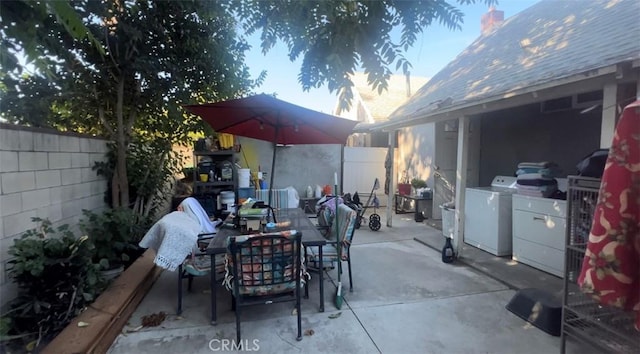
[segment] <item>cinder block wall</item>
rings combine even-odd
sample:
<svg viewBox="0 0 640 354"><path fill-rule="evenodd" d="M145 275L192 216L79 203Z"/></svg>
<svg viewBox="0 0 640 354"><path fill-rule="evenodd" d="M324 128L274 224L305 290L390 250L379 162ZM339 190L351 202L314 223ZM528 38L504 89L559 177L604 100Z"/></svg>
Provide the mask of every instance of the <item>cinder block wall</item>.
<svg viewBox="0 0 640 354"><path fill-rule="evenodd" d="M106 180L91 169L95 161L104 161L107 141L77 134L61 133L56 131L18 126L0 123L0 306L16 296L16 286L10 282L6 271L9 259L8 248L13 244L13 240L37 225L31 221L32 217L48 218L55 226L68 223L73 230L77 230L77 221L81 218L83 208L96 211L107 207L103 200L107 185Z"/></svg>

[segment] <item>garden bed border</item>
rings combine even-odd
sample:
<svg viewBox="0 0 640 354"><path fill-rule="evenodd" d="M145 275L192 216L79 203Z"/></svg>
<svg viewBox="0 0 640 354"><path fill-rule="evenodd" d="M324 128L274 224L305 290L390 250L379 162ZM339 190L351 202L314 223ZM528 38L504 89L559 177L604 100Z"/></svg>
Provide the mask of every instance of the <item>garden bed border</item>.
<svg viewBox="0 0 640 354"><path fill-rule="evenodd" d="M83 312L79 315L40 352L44 354L106 353L143 298L162 272L162 268L156 267L153 261L155 257L155 251L147 249L138 259L107 287L105 291ZM77 325L81 322L88 323L84 328Z"/></svg>

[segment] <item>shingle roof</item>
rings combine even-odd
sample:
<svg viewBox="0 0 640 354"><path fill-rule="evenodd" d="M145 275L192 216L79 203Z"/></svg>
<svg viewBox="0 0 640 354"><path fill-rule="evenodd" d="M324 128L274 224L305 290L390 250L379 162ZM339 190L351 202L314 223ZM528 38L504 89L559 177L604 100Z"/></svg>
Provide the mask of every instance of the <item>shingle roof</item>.
<svg viewBox="0 0 640 354"><path fill-rule="evenodd" d="M409 101L391 114L390 119L397 122L435 113L441 110L501 95L519 89L549 83L555 80L626 61L640 58L640 0L595 0L575 1L544 0L505 20L503 24L492 32L477 39L411 97Z"/></svg>
<svg viewBox="0 0 640 354"><path fill-rule="evenodd" d="M369 111L376 122L388 119L390 114L403 103L408 100L406 78L404 75L391 75L388 84L387 90L379 94L377 90L373 90L367 83L367 75L362 72L356 72L351 78L354 84L354 88L358 93ZM414 93L430 79L423 77L418 77L410 76L410 94Z"/></svg>

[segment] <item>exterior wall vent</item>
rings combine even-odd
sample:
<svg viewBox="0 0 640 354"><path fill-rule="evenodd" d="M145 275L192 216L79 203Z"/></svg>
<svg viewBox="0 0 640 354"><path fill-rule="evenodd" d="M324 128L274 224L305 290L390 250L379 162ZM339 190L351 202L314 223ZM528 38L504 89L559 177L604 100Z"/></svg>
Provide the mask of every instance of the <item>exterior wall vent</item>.
<svg viewBox="0 0 640 354"><path fill-rule="evenodd" d="M574 97L570 96L563 97L549 100L541 102L541 113L548 113L569 110L573 108L573 98Z"/></svg>
<svg viewBox="0 0 640 354"><path fill-rule="evenodd" d="M548 113L576 109L581 109L594 106L602 103L603 97L603 92L599 90L559 98L543 101L540 105L542 113Z"/></svg>
<svg viewBox="0 0 640 354"><path fill-rule="evenodd" d="M603 90L599 90L595 91L584 93L574 95L574 99L573 106L575 108L585 108L593 106L602 103L603 99Z"/></svg>

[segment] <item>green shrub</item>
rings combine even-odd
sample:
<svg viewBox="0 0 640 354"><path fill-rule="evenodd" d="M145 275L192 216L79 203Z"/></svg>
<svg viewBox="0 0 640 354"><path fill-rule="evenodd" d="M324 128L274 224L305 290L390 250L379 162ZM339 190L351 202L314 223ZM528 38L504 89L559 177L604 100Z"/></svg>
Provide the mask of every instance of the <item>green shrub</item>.
<svg viewBox="0 0 640 354"><path fill-rule="evenodd" d="M128 208L117 208L113 209L109 209L99 214L86 210L83 211L84 217L80 222L80 227L84 234L89 237L89 242L93 245L94 249L93 262L99 264L102 270L112 269L128 263L132 255L138 248L137 244L149 227L149 221Z"/></svg>
<svg viewBox="0 0 640 354"><path fill-rule="evenodd" d="M98 275L98 267L92 263L93 247L85 235L77 239L65 224L54 230L50 221L33 217L33 222L40 222L40 228L26 231L8 250L10 257L8 272L9 276L18 285L18 297L9 303L9 311L2 316L0 332L4 339L21 338L38 343L43 339L57 334L62 329L90 303L94 300L104 286Z"/></svg>

